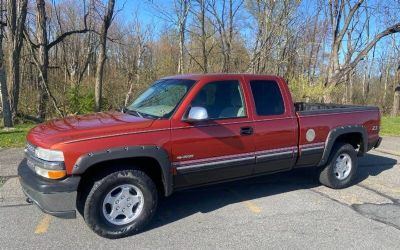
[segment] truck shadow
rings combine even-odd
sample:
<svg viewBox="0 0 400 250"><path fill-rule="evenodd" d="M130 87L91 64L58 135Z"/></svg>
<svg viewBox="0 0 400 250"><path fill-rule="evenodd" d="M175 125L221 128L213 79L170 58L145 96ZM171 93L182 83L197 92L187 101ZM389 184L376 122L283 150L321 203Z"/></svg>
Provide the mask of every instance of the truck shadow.
<svg viewBox="0 0 400 250"><path fill-rule="evenodd" d="M229 205L259 198L275 195L292 191L313 188L321 185L318 181L318 172L314 169L296 169L292 171L257 177L249 179L202 187L184 191L176 192L170 197L160 200L158 210L154 219L147 229L148 230L166 225L185 218L197 213L208 213ZM366 156L359 158L359 166L354 186L371 176L375 176L393 167L397 164L397 160L393 158L369 154L364 155Z"/></svg>

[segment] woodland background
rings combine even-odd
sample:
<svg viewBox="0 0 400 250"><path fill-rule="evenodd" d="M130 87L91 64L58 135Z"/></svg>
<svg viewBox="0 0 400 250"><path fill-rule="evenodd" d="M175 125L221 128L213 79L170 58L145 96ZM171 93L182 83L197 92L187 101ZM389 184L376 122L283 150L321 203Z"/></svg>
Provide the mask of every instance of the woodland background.
<svg viewBox="0 0 400 250"><path fill-rule="evenodd" d="M188 73L206 73L219 72L273 74L283 76L287 81L296 101L329 102L348 104L365 104L379 106L383 114L396 116L400 111L400 0L189 0L140 1L118 0L46 0L1 0L0 31L0 70L2 127L11 127L27 121L39 122L51 118L119 108L127 104L153 81L163 76Z"/></svg>

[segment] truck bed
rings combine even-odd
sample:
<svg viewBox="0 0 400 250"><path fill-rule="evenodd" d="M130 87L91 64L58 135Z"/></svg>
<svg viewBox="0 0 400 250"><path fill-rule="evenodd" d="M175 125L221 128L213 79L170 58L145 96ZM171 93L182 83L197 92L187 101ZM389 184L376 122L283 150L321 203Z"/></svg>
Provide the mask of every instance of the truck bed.
<svg viewBox="0 0 400 250"><path fill-rule="evenodd" d="M371 106L349 105L335 104L313 103L300 102L296 102L295 104L294 102L295 110L296 112L305 115L310 114L331 113L340 113L345 112L362 111L375 110L378 108Z"/></svg>
<svg viewBox="0 0 400 250"><path fill-rule="evenodd" d="M298 118L299 130L299 149L301 156L297 162L297 166L314 166L326 161L329 154L323 155L324 148L328 147L328 143L335 140L335 134L338 130L347 133L359 133L363 139L362 144L359 142L361 150L365 152L374 147L379 139L379 123L380 117L379 108L372 106L346 105L338 104L307 103L303 102L298 102L293 104ZM328 149L328 153L331 149L332 143ZM308 137L306 133L310 133Z"/></svg>

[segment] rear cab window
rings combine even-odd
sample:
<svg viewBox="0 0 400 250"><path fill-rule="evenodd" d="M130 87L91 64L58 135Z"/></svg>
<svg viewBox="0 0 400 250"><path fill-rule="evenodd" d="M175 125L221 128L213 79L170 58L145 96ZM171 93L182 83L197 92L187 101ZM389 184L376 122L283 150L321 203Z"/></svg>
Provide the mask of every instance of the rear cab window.
<svg viewBox="0 0 400 250"><path fill-rule="evenodd" d="M280 115L284 114L285 110L284 101L279 87L277 82L272 80L250 80L250 85L255 105L256 113L259 116L267 116Z"/></svg>

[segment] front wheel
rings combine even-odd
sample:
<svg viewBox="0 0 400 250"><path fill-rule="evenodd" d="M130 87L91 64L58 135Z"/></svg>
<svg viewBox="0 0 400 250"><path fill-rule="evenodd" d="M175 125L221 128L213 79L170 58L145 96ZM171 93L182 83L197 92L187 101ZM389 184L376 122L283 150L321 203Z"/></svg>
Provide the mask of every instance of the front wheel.
<svg viewBox="0 0 400 250"><path fill-rule="evenodd" d="M319 178L320 183L331 188L338 189L345 188L351 185L354 178L356 174L358 164L357 161L357 153L352 145L343 143L337 143L334 147L328 161L327 166L323 167L320 173Z"/></svg>
<svg viewBox="0 0 400 250"><path fill-rule="evenodd" d="M142 230L145 225L150 221L154 214L156 209L158 196L155 184L145 173L139 170L122 170L110 174L95 182L85 201L84 213L84 217L87 224L94 232L103 237L110 238L119 238L128 236L136 233Z"/></svg>

